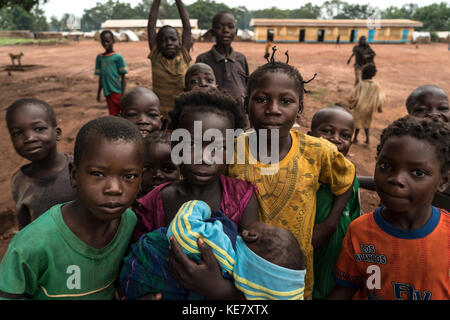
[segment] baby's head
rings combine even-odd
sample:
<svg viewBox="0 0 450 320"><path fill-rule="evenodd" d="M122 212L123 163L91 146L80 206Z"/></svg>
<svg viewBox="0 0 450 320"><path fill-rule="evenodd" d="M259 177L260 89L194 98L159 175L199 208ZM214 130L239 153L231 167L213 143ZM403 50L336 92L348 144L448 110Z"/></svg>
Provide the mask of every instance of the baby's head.
<svg viewBox="0 0 450 320"><path fill-rule="evenodd" d="M377 150L377 159L374 177L376 190L385 206L392 211L403 212L417 210L421 208L429 208L436 191L444 191L448 183L450 166L450 125L435 118L419 118L408 115L397 120L383 130Z"/></svg>
<svg viewBox="0 0 450 320"><path fill-rule="evenodd" d="M424 85L415 89L408 97L406 101L406 106L408 114L421 118L435 115L436 116L440 117L440 119L446 122L450 122L450 115L449 100L447 95L442 88L438 87L434 85Z"/></svg>
<svg viewBox="0 0 450 320"><path fill-rule="evenodd" d="M304 82L300 72L294 67L286 63L272 61L257 68L250 76L247 85L247 95L245 103L250 122L257 132L260 129L279 129L280 136L287 135L294 124L297 118L299 118L303 110Z"/></svg>
<svg viewBox="0 0 450 320"><path fill-rule="evenodd" d="M180 37L177 30L173 27L168 25L164 25L166 26L161 27L158 32L156 38L157 47L164 57L171 59L175 58L181 48L181 42Z"/></svg>
<svg viewBox="0 0 450 320"><path fill-rule="evenodd" d="M238 101L228 94L213 88L206 90L194 90L180 94L175 100L175 107L168 113L171 118L170 129L176 131L181 134L182 139L181 143L173 142L173 149L176 154L181 156L183 160L180 167L183 178L188 180L194 184L206 185L218 179L219 175L223 173L226 165L225 157L226 153L226 131L242 128L245 123L245 117ZM214 143L217 147L211 148L211 139L215 139ZM205 134L215 134L212 137L204 139ZM189 133L189 137L184 137L185 132ZM190 150L186 150L186 141ZM180 150L177 149L184 144L184 147Z"/></svg>
<svg viewBox="0 0 450 320"><path fill-rule="evenodd" d="M272 263L282 267L294 270L305 270L306 259L296 239L290 231L286 229L274 226L271 226L259 221L256 221L249 225L241 232L241 236L246 244L255 254Z"/></svg>
<svg viewBox="0 0 450 320"><path fill-rule="evenodd" d="M376 74L377 70L375 64L371 63L368 63L362 67L361 74L361 78L364 80L372 79Z"/></svg>
<svg viewBox="0 0 450 320"><path fill-rule="evenodd" d="M190 91L195 88L202 89L206 89L211 87L216 88L217 86L214 72L210 66L204 63L196 63L191 66L187 69L185 76L185 91Z"/></svg>
<svg viewBox="0 0 450 320"><path fill-rule="evenodd" d="M145 137L144 141L145 143L145 155L144 168L141 186L141 194L146 194L152 190L156 186L171 181L180 180L180 168L172 162L171 155L171 134L166 131L154 131Z"/></svg>
<svg viewBox="0 0 450 320"><path fill-rule="evenodd" d="M113 51L113 47L115 40L112 31L108 30L105 30L101 32L100 37L101 43L105 50L106 51L108 52Z"/></svg>
<svg viewBox="0 0 450 320"><path fill-rule="evenodd" d="M6 122L15 151L22 157L33 162L43 160L57 152L57 142L61 137L61 130L57 125L55 114L49 104L41 100L33 98L25 98L14 101L6 110Z"/></svg>
<svg viewBox="0 0 450 320"><path fill-rule="evenodd" d="M348 111L341 107L337 106L329 107L321 109L314 114L311 123L311 128L308 134L315 137L321 137L335 144L340 152L345 156L346 156L352 144L352 139L355 129L353 116Z"/></svg>
<svg viewBox="0 0 450 320"><path fill-rule="evenodd" d="M160 103L159 99L155 93L146 87L135 87L125 93L121 99L121 116L136 125L140 131L143 137L154 131L160 130L162 125L162 117L160 111Z"/></svg>
<svg viewBox="0 0 450 320"><path fill-rule="evenodd" d="M100 220L113 220L118 218L134 201L138 193L141 180L144 157L143 139L138 129L130 122L119 117L108 116L91 120L82 127L77 135L74 148L74 162L70 164L70 176L72 187L77 188L77 200L93 215Z"/></svg>
<svg viewBox="0 0 450 320"><path fill-rule="evenodd" d="M212 33L216 40L216 44L222 46L230 46L235 37L237 32L236 23L234 15L229 11L220 11L213 17L212 24Z"/></svg>

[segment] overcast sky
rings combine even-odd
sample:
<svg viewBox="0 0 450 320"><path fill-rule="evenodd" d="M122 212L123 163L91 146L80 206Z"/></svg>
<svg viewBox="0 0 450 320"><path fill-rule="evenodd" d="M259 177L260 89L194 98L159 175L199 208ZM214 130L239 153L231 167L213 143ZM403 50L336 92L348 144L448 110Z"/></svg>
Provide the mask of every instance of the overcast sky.
<svg viewBox="0 0 450 320"><path fill-rule="evenodd" d="M64 13L70 13L76 16L81 17L83 14L84 9L88 9L95 6L97 2L104 3L108 0L77 0L73 1L61 0L49 0L46 4L42 6L48 18L54 15L61 19ZM246 6L248 10L253 10L269 8L275 5L281 9L294 9L302 6L309 1L315 5L321 5L325 0L307 0L303 1L293 0L280 0L274 1L262 0L214 0L218 3L226 3L229 7ZM398 0L394 1L390 0L382 0L374 1L364 0L360 1L354 0L343 0L349 3L361 3L366 4L383 9L392 5L400 7L408 3L415 3L422 7L434 3L445 2L450 3L449 1L439 0ZM121 0L121 2L131 3L132 8L142 1L140 0ZM189 4L196 2L196 0L185 0L184 3Z"/></svg>

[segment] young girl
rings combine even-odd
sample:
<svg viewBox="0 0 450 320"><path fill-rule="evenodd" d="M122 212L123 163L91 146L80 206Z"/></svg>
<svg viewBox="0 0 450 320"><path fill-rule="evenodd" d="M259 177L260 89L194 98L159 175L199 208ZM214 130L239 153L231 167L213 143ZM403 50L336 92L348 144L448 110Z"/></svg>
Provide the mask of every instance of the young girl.
<svg viewBox="0 0 450 320"><path fill-rule="evenodd" d="M383 130L377 152L377 161L374 175L376 189L384 206L358 218L350 224L334 273L338 285L329 297L333 299L351 299L446 300L450 299L449 286L449 255L448 236L450 232L450 213L431 205L435 191L444 189L449 181L450 157L450 126L435 119L423 119L407 116L399 119Z"/></svg>
<svg viewBox="0 0 450 320"><path fill-rule="evenodd" d="M100 35L101 43L105 50L104 54L99 54L96 59L95 74L99 76L99 79L97 95L97 101L100 101L100 96L102 88L106 98L108 109L110 115L116 115L120 113L120 102L122 95L126 90L126 80L125 76L128 72L127 66L122 56L114 51L113 45L115 43L113 33L109 30L104 30Z"/></svg>
<svg viewBox="0 0 450 320"><path fill-rule="evenodd" d="M168 112L173 108L174 104L173 97L183 92L185 86L184 81L184 75L190 63L191 59L189 52L192 44L191 32L191 28L188 14L181 0L175 0L181 19L183 26L183 32L181 42L176 29L168 25L161 27L156 34L156 25L159 7L161 0L154 0L149 14L148 25L148 38L150 53L148 57L151 61L152 67L152 82L153 90L160 99L161 107L161 111L164 117L168 117Z"/></svg>
<svg viewBox="0 0 450 320"><path fill-rule="evenodd" d="M374 111L382 112L385 102L385 96L378 82L372 79L375 75L377 70L374 64L368 63L362 69L362 80L353 88L350 100L350 109L352 109L356 128L353 143L358 143L357 137L359 133L360 129L364 129L366 137L365 144L370 144L370 129Z"/></svg>
<svg viewBox="0 0 450 320"><path fill-rule="evenodd" d="M306 258L305 300L312 296L313 278L313 251L312 240L313 228L316 235L316 246L322 245L336 229L342 212L351 195L355 171L353 164L349 161L328 141L309 136L291 129L295 121L300 115L303 109L304 81L297 69L285 63L272 61L255 70L249 78L246 103L250 121L255 131L246 133L240 136L236 145L239 146L239 140L243 139L246 146L244 164L236 163L228 166L228 175L251 182L258 188L259 220L271 225L285 228L291 231L304 251ZM197 286L205 276L205 267L213 274L213 265L207 264L198 268L190 263L180 252L176 243L172 241L174 266L179 266L178 273L188 273L187 277L176 279L186 287ZM257 147L263 138L261 129L280 133L276 142L279 152L276 163L267 164L260 162L259 153L251 155L248 147L251 140ZM329 184L334 200L330 215L320 224L314 225L316 206L316 193L320 183ZM261 142L270 144L271 138ZM271 151L271 144L266 148Z"/></svg>
<svg viewBox="0 0 450 320"><path fill-rule="evenodd" d="M163 119L160 112L160 103L158 98L154 92L144 87L135 87L124 94L121 100L121 116L136 125L144 138L153 131L161 130Z"/></svg>
<svg viewBox="0 0 450 320"><path fill-rule="evenodd" d="M14 148L19 155L31 162L21 167L12 177L12 192L16 207L16 213L20 230L37 218L55 204L75 199L76 190L70 185L68 164L72 161L72 156L59 153L57 149L57 143L61 138L61 130L58 126L53 109L44 101L36 99L18 99L7 108L6 115L6 122Z"/></svg>
<svg viewBox="0 0 450 320"><path fill-rule="evenodd" d="M181 176L179 167L172 162L171 157L171 136L169 132L165 131L154 131L144 138L145 146L145 153L144 169L143 173L140 194L140 198L151 191L157 186L167 182L179 180Z"/></svg>

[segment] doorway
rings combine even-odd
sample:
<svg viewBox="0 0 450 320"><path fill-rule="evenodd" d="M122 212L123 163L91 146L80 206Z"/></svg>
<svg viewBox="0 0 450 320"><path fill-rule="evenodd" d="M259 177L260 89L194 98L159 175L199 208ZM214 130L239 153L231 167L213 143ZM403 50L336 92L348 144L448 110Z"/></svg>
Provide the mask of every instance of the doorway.
<svg viewBox="0 0 450 320"><path fill-rule="evenodd" d="M352 29L350 35L350 39L348 40L352 43L356 41L357 35L357 29Z"/></svg>
<svg viewBox="0 0 450 320"><path fill-rule="evenodd" d="M299 42L304 42L305 40L305 29L300 29L299 40Z"/></svg>
<svg viewBox="0 0 450 320"><path fill-rule="evenodd" d="M323 42L324 40L325 30L323 29L319 29L318 32L318 42Z"/></svg>
<svg viewBox="0 0 450 320"><path fill-rule="evenodd" d="M268 29L267 32L267 41L269 42L273 42L274 38L274 30L272 29Z"/></svg>

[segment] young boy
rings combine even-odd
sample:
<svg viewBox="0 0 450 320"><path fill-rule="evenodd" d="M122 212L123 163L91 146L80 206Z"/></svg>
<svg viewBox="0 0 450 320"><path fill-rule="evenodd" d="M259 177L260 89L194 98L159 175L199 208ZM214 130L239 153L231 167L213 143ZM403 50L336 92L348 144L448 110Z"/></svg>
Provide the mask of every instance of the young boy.
<svg viewBox="0 0 450 320"><path fill-rule="evenodd" d="M443 122L450 123L450 115L449 100L447 95L442 88L432 85L424 85L415 89L408 97L406 101L406 107L409 115L410 114L417 117L430 117L434 116L440 118ZM450 211L450 185L447 189L441 192L437 191L432 204L437 207Z"/></svg>
<svg viewBox="0 0 450 320"><path fill-rule="evenodd" d="M197 57L196 62L202 62L208 64L214 71L215 76L218 88L226 91L236 98L241 99L242 106L246 95L246 85L249 74L249 67L245 56L241 53L234 51L231 45L237 31L235 18L231 12L225 11L221 11L216 14L212 21L212 29L213 35L216 39L216 43L210 51L201 54Z"/></svg>
<svg viewBox="0 0 450 320"><path fill-rule="evenodd" d="M163 118L160 112L160 103L158 98L154 92L147 88L143 87L135 87L124 94L121 100L121 116L136 125L144 138L153 131L161 130Z"/></svg>
<svg viewBox="0 0 450 320"><path fill-rule="evenodd" d="M214 72L210 66L204 63L196 63L191 66L187 69L185 76L185 91L190 91L195 88L203 89L207 89L212 87L215 88L217 87L216 80Z"/></svg>
<svg viewBox="0 0 450 320"><path fill-rule="evenodd" d="M54 205L62 202L66 202L74 199L77 191L70 185L68 165L72 160L72 156L59 153L57 149L57 143L61 138L61 130L58 126L53 109L44 101L32 98L15 100L6 110L6 122L14 148L19 155L32 162L21 167L12 177L12 192L15 203L19 229L23 228Z"/></svg>
<svg viewBox="0 0 450 320"><path fill-rule="evenodd" d="M313 233L314 257L314 278L313 299L322 299L326 298L335 286L335 282L331 275L342 246L342 242L351 221L360 216L360 204L358 187L359 185L358 181L355 177L352 194L345 208L340 215L339 224L336 230L324 245L316 244L314 231ZM325 139L336 145L339 152L346 156L352 144L352 138L354 131L354 123L353 116L343 108L339 107L330 107L321 109L314 114L311 123L311 129L308 134L315 137L320 137ZM333 206L333 195L328 184L321 184L317 194L317 206L316 211L315 224L321 224L328 216Z"/></svg>
<svg viewBox="0 0 450 320"><path fill-rule="evenodd" d="M234 283L245 295L247 299L296 300L303 300L305 268L305 258L294 236L286 229L267 225L262 222L256 221L250 224L239 235L236 224L219 211L211 212L211 208L205 202L198 200L190 200L182 205L167 229L162 228L146 234L139 239L138 243L132 245L132 251L126 258L120 277L121 286L127 298L135 299L149 293L161 293L164 299L185 299L200 298L188 290L183 288L170 276L167 265L169 249L169 238L174 237L183 248L184 252L195 261L201 260L197 244L197 239L201 238L212 247L220 265L224 278L234 278Z"/></svg>
<svg viewBox="0 0 450 320"><path fill-rule="evenodd" d="M184 79L185 72L189 66L191 59L189 52L192 45L191 27L188 14L181 0L175 0L179 12L183 27L182 39L180 40L179 35L176 29L168 25L161 27L156 34L156 25L159 7L161 0L154 0L149 14L148 23L148 40L150 51L148 57L151 61L152 69L152 89L158 97L160 101L161 114L168 119L168 112L174 107L174 96L183 92L185 86Z"/></svg>
<svg viewBox="0 0 450 320"><path fill-rule="evenodd" d="M119 271L119 267L136 223L136 217L129 207L137 195L141 179L144 155L142 138L137 128L128 121L121 118L108 116L90 121L81 128L76 138L74 152L74 162L70 166L70 177L72 186L78 191L75 201L56 205L18 233L12 240L0 265L0 297L10 299L114 299L114 283Z"/></svg>
<svg viewBox="0 0 450 320"><path fill-rule="evenodd" d="M123 94L126 90L126 80L125 76L128 72L126 64L122 56L114 51L113 47L115 40L112 32L108 30L104 30L100 35L101 43L105 50L105 53L97 55L95 70L95 75L99 75L99 80L97 96L97 101L100 101L100 96L102 88L106 98L109 114L114 116L120 113L120 100Z"/></svg>
<svg viewBox="0 0 450 320"><path fill-rule="evenodd" d="M328 298L339 299L450 300L449 281L449 253L450 214L446 211L432 206L431 202L436 191L445 187L449 181L450 157L450 125L434 119L420 119L409 115L397 120L383 130L377 150L377 158L374 176L376 189L383 205L375 210L356 219L350 224L333 274L336 280L337 286Z"/></svg>

